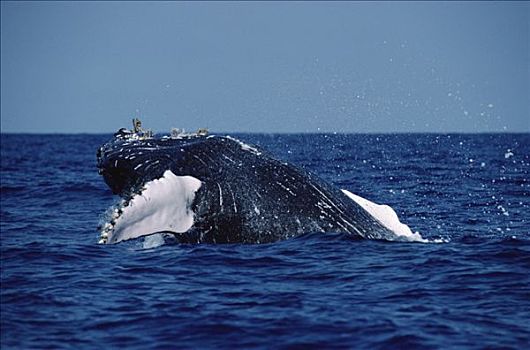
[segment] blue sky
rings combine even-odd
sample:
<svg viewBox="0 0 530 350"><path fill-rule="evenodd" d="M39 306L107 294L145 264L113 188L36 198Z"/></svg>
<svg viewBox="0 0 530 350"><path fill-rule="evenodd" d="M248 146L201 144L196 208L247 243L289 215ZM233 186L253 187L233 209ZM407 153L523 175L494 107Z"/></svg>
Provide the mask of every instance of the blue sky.
<svg viewBox="0 0 530 350"><path fill-rule="evenodd" d="M161 132L176 127L191 129L203 127L218 131L265 132L530 132L529 39L530 3L521 2L199 2L1 2L1 132L111 132L130 123L131 117L141 117L145 126Z"/></svg>

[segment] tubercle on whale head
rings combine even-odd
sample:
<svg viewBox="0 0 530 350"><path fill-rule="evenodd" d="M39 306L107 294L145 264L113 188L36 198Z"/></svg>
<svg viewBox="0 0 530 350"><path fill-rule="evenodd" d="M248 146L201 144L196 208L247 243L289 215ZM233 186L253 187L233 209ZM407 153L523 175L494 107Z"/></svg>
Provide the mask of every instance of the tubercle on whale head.
<svg viewBox="0 0 530 350"><path fill-rule="evenodd" d="M115 239L114 233L114 229L117 221L123 213L130 201L134 197L127 199L123 199L115 205L108 209L107 214L107 221L98 227L98 230L100 233L98 244L109 244L114 243Z"/></svg>

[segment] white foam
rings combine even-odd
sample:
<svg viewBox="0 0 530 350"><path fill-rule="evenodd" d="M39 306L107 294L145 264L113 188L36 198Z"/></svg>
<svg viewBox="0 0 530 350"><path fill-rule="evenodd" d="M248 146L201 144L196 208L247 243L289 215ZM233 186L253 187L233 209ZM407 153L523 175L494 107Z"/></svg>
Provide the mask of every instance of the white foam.
<svg viewBox="0 0 530 350"><path fill-rule="evenodd" d="M147 183L142 193L133 197L130 201L128 206L123 208L123 212L117 219L113 229L108 238L108 243L115 243L121 241L140 237L159 232L169 232L182 233L191 228L194 222L194 214L191 207L196 191L201 187L201 181L191 176L177 176L168 169L160 179L153 180Z"/></svg>
<svg viewBox="0 0 530 350"><path fill-rule="evenodd" d="M144 239L143 246L144 249L151 249L156 248L165 244L164 234L160 233L161 234L155 234L148 236L147 235Z"/></svg>
<svg viewBox="0 0 530 350"><path fill-rule="evenodd" d="M390 206L377 204L343 189L342 191L351 199L352 199L383 225L387 228L395 233L399 238L403 238L409 241L422 242L429 242L429 240L423 238L419 232L414 232L405 224L401 223L395 211Z"/></svg>

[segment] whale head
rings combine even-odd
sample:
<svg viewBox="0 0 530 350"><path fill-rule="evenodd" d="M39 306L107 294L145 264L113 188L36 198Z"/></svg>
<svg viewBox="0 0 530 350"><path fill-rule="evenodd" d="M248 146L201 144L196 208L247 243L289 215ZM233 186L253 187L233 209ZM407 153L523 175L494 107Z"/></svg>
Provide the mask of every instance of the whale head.
<svg viewBox="0 0 530 350"><path fill-rule="evenodd" d="M107 210L106 221L100 227L100 235L99 243L110 244L163 232L182 233L190 229L194 222L193 205L196 193L201 186L201 180L190 174L202 171L189 168L188 149L191 145L202 142L204 137L185 140L167 138L159 139L130 139L117 136L97 151L97 165L100 173L113 193L121 197L118 203Z"/></svg>

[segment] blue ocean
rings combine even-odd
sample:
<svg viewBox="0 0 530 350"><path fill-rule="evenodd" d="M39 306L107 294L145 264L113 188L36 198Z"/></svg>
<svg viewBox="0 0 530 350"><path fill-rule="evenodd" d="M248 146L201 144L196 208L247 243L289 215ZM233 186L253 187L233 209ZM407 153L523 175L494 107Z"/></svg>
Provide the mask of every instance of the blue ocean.
<svg viewBox="0 0 530 350"><path fill-rule="evenodd" d="M530 349L530 134L236 134L237 138L266 150L276 157L316 174L338 187L378 203L390 205L411 229L420 233L429 243L364 240L341 234L311 234L270 244L167 244L149 247L140 239L113 245L99 245L97 228L107 208L117 201L96 170L96 149L112 135L39 135L1 134L1 291L0 344L2 349L86 349L109 348L146 349L258 348L299 349Z"/></svg>

